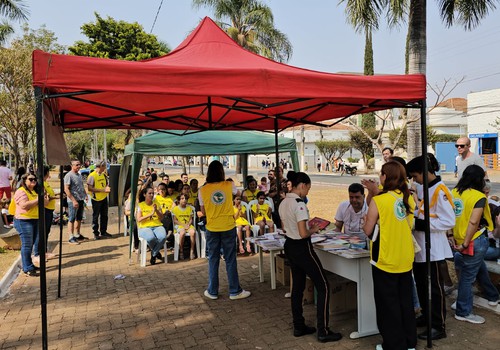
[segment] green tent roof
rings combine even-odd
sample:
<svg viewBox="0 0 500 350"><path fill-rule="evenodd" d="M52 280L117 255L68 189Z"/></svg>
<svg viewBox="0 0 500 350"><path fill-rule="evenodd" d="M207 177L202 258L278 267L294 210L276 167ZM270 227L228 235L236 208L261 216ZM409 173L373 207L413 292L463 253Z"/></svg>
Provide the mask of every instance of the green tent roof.
<svg viewBox="0 0 500 350"><path fill-rule="evenodd" d="M269 133L254 131L221 131L213 130L184 134L184 131L178 130L169 130L171 131L152 132L135 139L133 144L125 146L125 156L134 154L153 155L189 156L206 155L224 155L247 154L270 154L275 152L275 135ZM279 147L279 152L297 152L295 140L290 138L278 137Z"/></svg>

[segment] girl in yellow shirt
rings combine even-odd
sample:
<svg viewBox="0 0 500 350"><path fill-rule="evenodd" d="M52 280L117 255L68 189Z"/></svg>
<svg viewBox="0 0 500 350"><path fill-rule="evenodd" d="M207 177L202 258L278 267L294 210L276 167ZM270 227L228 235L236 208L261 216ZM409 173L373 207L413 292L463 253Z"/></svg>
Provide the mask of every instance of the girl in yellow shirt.
<svg viewBox="0 0 500 350"><path fill-rule="evenodd" d="M241 200L241 196L237 195L234 198L234 215L236 226L239 245L239 253L244 255L245 251L243 247L243 231L245 231L245 237L249 238L251 234L250 224L247 219L246 206L242 205ZM246 251L251 254L251 249L250 242L246 239Z"/></svg>

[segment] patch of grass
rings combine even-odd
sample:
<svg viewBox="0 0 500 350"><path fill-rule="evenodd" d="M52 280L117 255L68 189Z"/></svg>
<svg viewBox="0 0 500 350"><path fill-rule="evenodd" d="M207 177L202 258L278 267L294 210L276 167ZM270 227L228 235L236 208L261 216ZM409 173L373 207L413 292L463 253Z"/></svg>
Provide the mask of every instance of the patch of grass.
<svg viewBox="0 0 500 350"><path fill-rule="evenodd" d="M0 248L0 250L0 280L3 276L12 265L14 262L18 257L20 253L19 251L15 250L11 250L3 248Z"/></svg>

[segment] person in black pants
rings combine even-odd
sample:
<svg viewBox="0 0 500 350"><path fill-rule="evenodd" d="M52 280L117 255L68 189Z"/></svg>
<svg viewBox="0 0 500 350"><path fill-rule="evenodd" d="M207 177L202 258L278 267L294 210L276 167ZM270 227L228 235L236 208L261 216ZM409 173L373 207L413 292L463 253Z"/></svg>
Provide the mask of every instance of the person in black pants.
<svg viewBox="0 0 500 350"><path fill-rule="evenodd" d="M285 254L289 260L293 279L291 301L294 331L294 336L298 337L316 332L316 328L306 325L303 315L302 301L307 275L311 278L317 291L317 324L318 330L317 335L318 341L323 342L337 341L342 338L342 334L333 332L329 329L329 308L330 288L320 261L313 249L310 236L319 230L318 225L308 226L309 216L307 207L302 198L306 197L311 186L311 180L307 174L300 172L289 171L287 177L293 187L281 203L279 209L279 213L286 233Z"/></svg>

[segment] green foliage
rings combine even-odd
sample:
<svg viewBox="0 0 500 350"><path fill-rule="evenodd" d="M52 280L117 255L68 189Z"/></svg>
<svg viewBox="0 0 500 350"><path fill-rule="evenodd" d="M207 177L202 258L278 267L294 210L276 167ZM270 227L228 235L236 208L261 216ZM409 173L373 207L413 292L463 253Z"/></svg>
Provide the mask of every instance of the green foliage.
<svg viewBox="0 0 500 350"><path fill-rule="evenodd" d="M95 23L87 23L81 26L83 34L89 38L89 42L77 41L74 45L69 47L69 51L74 55L135 61L158 57L167 54L170 50L165 43L160 43L155 35L146 33L141 25L136 22L130 23L123 21L117 21L110 17L104 19L95 13L96 19Z"/></svg>
<svg viewBox="0 0 500 350"><path fill-rule="evenodd" d="M0 0L0 15L3 20L0 24L0 45L3 45L6 41L8 37L14 33L14 29L11 24L5 19L14 20L24 21L28 19L29 12L27 8L22 1L18 0Z"/></svg>
<svg viewBox="0 0 500 350"><path fill-rule="evenodd" d="M438 142L456 142L459 137L460 139L460 135L454 134L436 134L432 141L428 142L432 145L433 149L435 149L435 144Z"/></svg>
<svg viewBox="0 0 500 350"><path fill-rule="evenodd" d="M287 62L290 58L292 54L292 46L285 34L275 28L273 15L270 7L263 3L257 0L192 0L194 8L206 7L212 9L219 26L236 42L244 48L250 51L279 62Z"/></svg>
<svg viewBox="0 0 500 350"><path fill-rule="evenodd" d="M361 131L352 131L350 134L350 142L351 146L359 151L362 155L364 163L368 168L368 159L372 158L374 153L372 141ZM371 128L365 130L372 139L376 138L378 133L376 129Z"/></svg>
<svg viewBox="0 0 500 350"><path fill-rule="evenodd" d="M351 147L349 141L341 140L332 140L334 141L326 140L322 140L320 141L316 141L315 144L319 151L325 158L329 162L331 167L335 159L343 156Z"/></svg>
<svg viewBox="0 0 500 350"><path fill-rule="evenodd" d="M348 157L347 159L349 163L355 163L359 162L359 158Z"/></svg>
<svg viewBox="0 0 500 350"><path fill-rule="evenodd" d="M404 129L398 142L395 145L396 138L402 128L396 128L389 131L389 138L390 142L393 146L394 149L398 148L407 149L407 128ZM431 126L427 126L427 140L430 145L434 148L436 142L440 142L442 141L437 141L439 138L446 135L439 136ZM454 135L449 135L455 137L453 140L454 141L460 136Z"/></svg>
<svg viewBox="0 0 500 350"><path fill-rule="evenodd" d="M36 49L58 53L63 52L63 47L57 44L54 33L42 27L36 30L30 30L26 24L22 27L23 35L13 40L10 47L0 50L0 128L4 129L3 134L6 146L14 156L15 163L14 167L26 165L29 155L35 153L34 144L36 127L35 126L35 102L32 84L32 51Z"/></svg>
<svg viewBox="0 0 500 350"><path fill-rule="evenodd" d="M365 38L365 42L364 63L364 75L373 75L374 73L373 47L372 42L372 34L370 29L366 29Z"/></svg>

